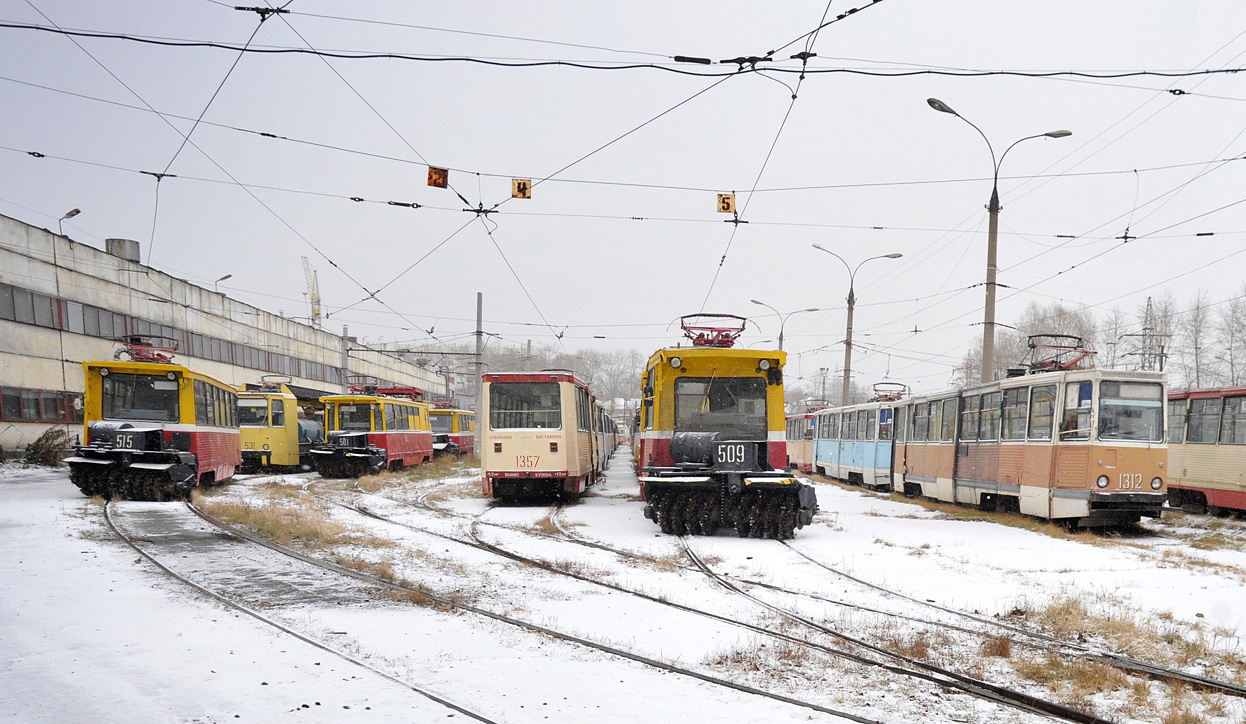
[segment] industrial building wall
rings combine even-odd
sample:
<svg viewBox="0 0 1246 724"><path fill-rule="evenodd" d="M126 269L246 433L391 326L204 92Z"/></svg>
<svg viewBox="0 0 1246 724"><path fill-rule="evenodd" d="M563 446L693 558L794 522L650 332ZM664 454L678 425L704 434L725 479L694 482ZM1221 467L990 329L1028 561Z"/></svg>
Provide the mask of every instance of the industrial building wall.
<svg viewBox="0 0 1246 724"><path fill-rule="evenodd" d="M345 376L363 375L384 382L418 387L435 396L450 393L446 377L315 327L275 315L148 267L0 214L0 446L9 453L26 445L54 423L70 424L71 433L78 433L74 399L84 391L82 361L113 358L124 335L165 336L179 341L176 362L233 385L255 382L264 374L286 375L297 385L334 393L344 391Z"/></svg>

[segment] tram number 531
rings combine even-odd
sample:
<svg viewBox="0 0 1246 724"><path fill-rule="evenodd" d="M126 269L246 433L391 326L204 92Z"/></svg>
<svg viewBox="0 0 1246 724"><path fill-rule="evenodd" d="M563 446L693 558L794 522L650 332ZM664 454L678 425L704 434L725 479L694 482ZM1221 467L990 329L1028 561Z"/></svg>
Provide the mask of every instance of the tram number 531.
<svg viewBox="0 0 1246 724"><path fill-rule="evenodd" d="M540 457L541 456L532 454L525 454L521 455L517 455L516 460L517 460L516 465L519 468L536 468Z"/></svg>

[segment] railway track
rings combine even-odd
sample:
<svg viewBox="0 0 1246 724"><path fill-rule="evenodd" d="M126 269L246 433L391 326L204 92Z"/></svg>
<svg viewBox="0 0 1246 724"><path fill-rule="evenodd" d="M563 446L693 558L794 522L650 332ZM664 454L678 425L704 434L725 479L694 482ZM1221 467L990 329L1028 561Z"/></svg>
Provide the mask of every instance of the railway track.
<svg viewBox="0 0 1246 724"><path fill-rule="evenodd" d="M230 608L246 615L282 633L341 659L377 676L406 688L452 711L484 724L501 724L496 720L492 719L370 665L356 657L307 636L270 617L223 594L191 580L167 565L120 528L112 516L112 501L106 501L103 507L103 516L108 527L118 538L169 577ZM197 510L188 504L192 511Z"/></svg>
<svg viewBox="0 0 1246 724"><path fill-rule="evenodd" d="M311 565L365 582L400 592L415 593L449 609L457 609L568 643L575 644L663 671L680 675L747 694L815 711L859 724L883 724L877 720L863 717L815 703L749 686L632 652L478 607L418 588L385 580L364 572L348 568L301 553L225 523L187 502L187 507L205 521L235 536ZM406 526L400 522L321 496L316 497L356 511L375 519L427 533L443 539L471 546L471 542L443 534ZM559 575L573 575L552 567L540 566Z"/></svg>
<svg viewBox="0 0 1246 724"><path fill-rule="evenodd" d="M735 587L733 583L713 573L689 547L688 553L696 568L709 574L716 582L759 603L778 615L794 619L853 646L861 647L873 654L899 662L892 664L844 649L833 647L701 609L677 603L553 566L542 560L523 555L486 541L479 536L478 527L484 525L501 527L532 535L540 535L530 530L482 521L477 517L451 513L455 517L470 519L469 540L416 527L379 514L357 503L353 506L331 501L378 520L493 553L499 556L553 573L634 596L659 605L706 618L866 666L958 691L997 704L1066 721L1088 724L1105 724L1108 720L1024 693L969 677L891 652L768 604ZM590 547L624 556L645 559L640 555L594 542ZM425 499L415 506L441 513L448 512L428 505ZM549 509L552 522L562 506L557 503ZM405 502L384 498L400 505ZM957 630L973 633L963 628Z"/></svg>
<svg viewBox="0 0 1246 724"><path fill-rule="evenodd" d="M985 628L970 628L946 622L920 618L913 615L830 598L769 583L734 577L730 579L734 584L756 587L779 593L807 598L828 604L862 612L899 618L906 621L984 637L1007 632L1013 644L1036 650L1105 664L1129 673L1140 674L1156 680L1187 685L1203 690L1246 698L1246 686L1168 668L1078 643L1068 641L1001 621L894 592L884 587L845 573L812 558L788 541L780 541L784 546L809 562L853 583L904 601L973 622ZM556 502L549 515L550 521L565 539L578 545L613 553L619 556L651 564L657 562L652 557L584 539L559 522L559 516L566 506ZM399 504L414 505L439 514L468 519L472 517L432 505L425 500L431 491L420 496L415 503L385 498ZM486 522L482 524L513 530L535 536L547 535L536 531L498 523Z"/></svg>

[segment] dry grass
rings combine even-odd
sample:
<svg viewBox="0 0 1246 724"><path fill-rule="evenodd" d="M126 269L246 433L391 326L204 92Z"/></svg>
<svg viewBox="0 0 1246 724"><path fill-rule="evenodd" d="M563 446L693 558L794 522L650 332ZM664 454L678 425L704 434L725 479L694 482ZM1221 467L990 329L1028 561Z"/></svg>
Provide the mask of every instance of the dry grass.
<svg viewBox="0 0 1246 724"><path fill-rule="evenodd" d="M1192 539L1189 543L1191 547L1202 550L1213 550L1226 549L1237 550L1242 548L1244 544L1242 540L1229 537L1219 532L1214 532L1207 535L1199 536Z"/></svg>
<svg viewBox="0 0 1246 724"><path fill-rule="evenodd" d="M529 525L527 528L546 535L556 536L561 535L561 531L553 522L550 515L548 514Z"/></svg>
<svg viewBox="0 0 1246 724"><path fill-rule="evenodd" d="M811 664L813 658L809 648L783 640L769 640L755 639L747 645L720 652L710 654L703 660L705 664L716 667L748 672L768 672L778 665L799 668Z"/></svg>
<svg viewBox="0 0 1246 724"><path fill-rule="evenodd" d="M348 527L332 519L323 507L309 501L297 506L273 505L257 505L241 502L218 500L207 500L198 495L197 504L207 513L228 523L239 525L263 534L278 544L288 546L296 544L304 548L317 549L334 545L351 544L373 547L392 547L393 541L368 535L359 529Z"/></svg>
<svg viewBox="0 0 1246 724"><path fill-rule="evenodd" d="M984 640L980 646L979 651L982 656L999 658L1010 659L1012 655L1012 640L1003 636L990 636Z"/></svg>
<svg viewBox="0 0 1246 724"><path fill-rule="evenodd" d="M1194 711L1181 701L1170 706L1161 716L1160 720L1161 724L1206 724L1207 720L1203 715Z"/></svg>
<svg viewBox="0 0 1246 724"><path fill-rule="evenodd" d="M586 578L595 579L599 579L610 575L610 571L596 567L583 561L568 559L558 559L551 561L541 561L546 565L554 569Z"/></svg>
<svg viewBox="0 0 1246 724"><path fill-rule="evenodd" d="M1128 675L1116 668L1098 662L1082 660L1067 660L1048 653L1044 658L1015 660L1013 664L1015 671L1024 678L1045 686L1050 690L1075 700L1084 701L1097 694L1130 688L1133 683Z"/></svg>

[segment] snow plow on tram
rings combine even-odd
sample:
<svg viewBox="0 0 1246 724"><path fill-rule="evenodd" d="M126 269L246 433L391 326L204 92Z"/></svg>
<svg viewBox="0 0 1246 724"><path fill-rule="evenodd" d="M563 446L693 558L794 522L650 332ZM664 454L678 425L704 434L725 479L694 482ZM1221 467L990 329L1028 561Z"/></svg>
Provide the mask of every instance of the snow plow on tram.
<svg viewBox="0 0 1246 724"><path fill-rule="evenodd" d="M681 327L693 346L659 349L649 358L641 385L642 403L638 428L640 487L645 504L644 515L668 534L714 535L719 528L734 528L739 537L791 539L795 530L811 523L817 508L815 489L787 471L783 370L786 358L782 351L732 349L747 320L734 315L700 314L681 317Z"/></svg>
<svg viewBox="0 0 1246 724"><path fill-rule="evenodd" d="M84 444L77 446L74 455L66 459L72 482L87 496L117 497L130 500L162 501L187 497L192 488L232 478L242 462L236 392L231 386L171 362L178 343L162 346L154 345L151 338L129 337L113 360L83 362L86 385L84 396Z"/></svg>

